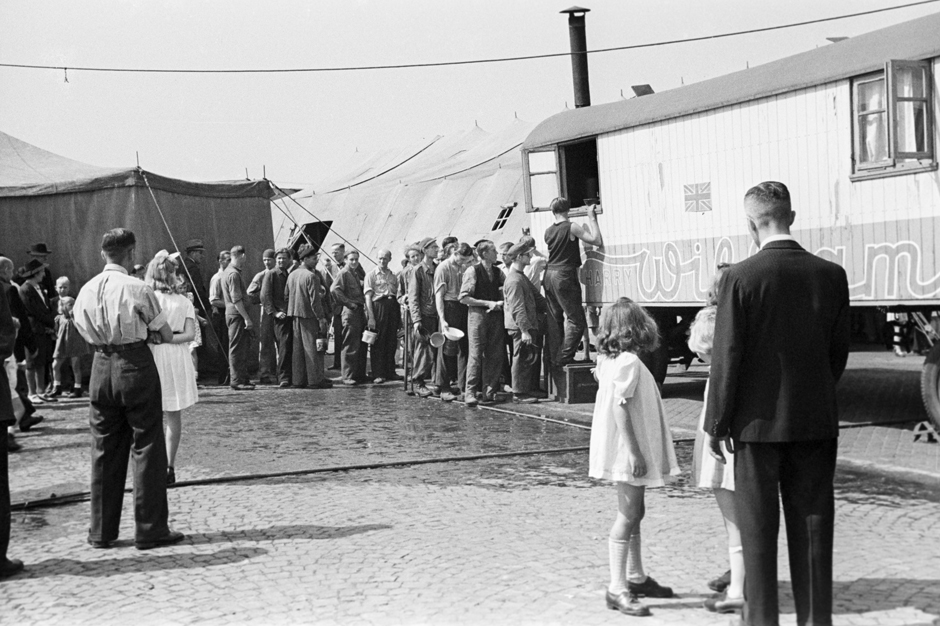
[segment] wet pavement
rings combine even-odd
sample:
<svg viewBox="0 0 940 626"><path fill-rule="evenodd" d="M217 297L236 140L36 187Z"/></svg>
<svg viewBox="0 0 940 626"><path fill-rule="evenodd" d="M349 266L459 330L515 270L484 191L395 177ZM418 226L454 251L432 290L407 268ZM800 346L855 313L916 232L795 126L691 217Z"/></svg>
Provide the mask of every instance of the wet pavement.
<svg viewBox="0 0 940 626"><path fill-rule="evenodd" d="M720 515L710 492L687 487L692 445L680 440L676 448L684 473L675 484L648 492L643 534L646 569L680 594L673 600L649 600L654 617L634 620L604 609L602 597L607 575L606 537L616 504L612 487L586 477L587 451L580 451L318 473L272 479L173 488L169 493L172 526L189 535L182 545L140 553L133 548L130 495L126 499L120 542L113 550L95 550L86 545L88 503L15 512L11 554L27 562L26 573L0 583L0 624L126 624L242 624L725 624L729 617L709 614L700 607L709 592L703 583L726 568ZM499 453L586 447L590 436L587 429L512 415L515 405L493 411L406 397L397 386L291 392L265 387L247 394L214 387L203 391L203 401L184 415L184 437L176 467L180 480ZM940 492L933 486L842 467L837 475L836 624L940 624ZM25 450L11 457L11 486L14 502L87 489L88 459L87 406L78 400L42 408L48 420L20 438ZM696 417L695 372L666 390L667 412L677 416L676 438L682 440ZM784 537L779 546L783 624L794 623Z"/></svg>

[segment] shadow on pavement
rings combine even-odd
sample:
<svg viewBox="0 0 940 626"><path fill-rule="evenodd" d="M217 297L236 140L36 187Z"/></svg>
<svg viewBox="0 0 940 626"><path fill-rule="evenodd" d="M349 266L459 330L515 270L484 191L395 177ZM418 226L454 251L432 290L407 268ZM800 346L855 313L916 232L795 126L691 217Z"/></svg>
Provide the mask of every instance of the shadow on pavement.
<svg viewBox="0 0 940 626"><path fill-rule="evenodd" d="M678 398L701 401L703 399L706 379L696 379L668 380L663 386L661 395L664 399L673 398Z"/></svg>
<svg viewBox="0 0 940 626"><path fill-rule="evenodd" d="M852 581L833 581L833 613L837 615L857 615L901 609L915 609L929 614L935 617L940 613L940 580L933 579L881 578L862 578ZM781 581L779 585L780 595L780 612L794 614L795 610L790 581ZM923 623L937 623L933 621Z"/></svg>
<svg viewBox="0 0 940 626"><path fill-rule="evenodd" d="M211 554L191 554L169 553L154 555L141 553L132 557L97 560L51 559L28 564L22 578L39 578L49 576L64 575L88 577L109 577L127 573L202 568L239 562L267 554L267 550L255 547L228 547ZM114 548L121 547L118 543Z"/></svg>
<svg viewBox="0 0 940 626"><path fill-rule="evenodd" d="M301 539L324 540L338 539L369 532L391 529L392 526L385 524L370 524L354 526L324 526L312 525L278 525L265 528L215 532L211 533L194 533L187 536L187 544L195 545L219 543L238 541L269 541L279 539Z"/></svg>

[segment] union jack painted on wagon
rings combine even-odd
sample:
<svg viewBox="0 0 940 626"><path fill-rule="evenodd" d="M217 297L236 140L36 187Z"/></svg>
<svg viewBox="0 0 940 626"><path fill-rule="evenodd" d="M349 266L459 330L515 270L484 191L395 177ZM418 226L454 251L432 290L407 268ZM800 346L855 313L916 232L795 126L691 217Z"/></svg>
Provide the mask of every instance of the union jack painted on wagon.
<svg viewBox="0 0 940 626"><path fill-rule="evenodd" d="M696 183L684 186L685 212L704 212L713 210L712 209L710 181L704 183Z"/></svg>

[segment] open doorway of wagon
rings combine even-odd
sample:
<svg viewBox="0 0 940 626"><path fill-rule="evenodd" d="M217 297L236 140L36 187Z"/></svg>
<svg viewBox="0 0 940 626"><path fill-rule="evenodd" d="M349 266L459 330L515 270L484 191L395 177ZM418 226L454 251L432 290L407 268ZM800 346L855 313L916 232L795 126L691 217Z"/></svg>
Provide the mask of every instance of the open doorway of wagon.
<svg viewBox="0 0 940 626"><path fill-rule="evenodd" d="M304 245L309 243L319 249L329 232L332 224L331 220L306 223L300 226L295 225L290 232L288 247L297 252Z"/></svg>

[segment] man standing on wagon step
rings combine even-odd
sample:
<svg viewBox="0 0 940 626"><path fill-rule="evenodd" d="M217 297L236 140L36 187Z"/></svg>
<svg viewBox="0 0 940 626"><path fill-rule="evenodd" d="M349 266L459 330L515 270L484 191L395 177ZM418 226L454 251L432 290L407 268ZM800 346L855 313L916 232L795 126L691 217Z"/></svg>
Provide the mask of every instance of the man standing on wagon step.
<svg viewBox="0 0 940 626"><path fill-rule="evenodd" d="M87 282L78 294L74 306L74 322L79 332L95 349L89 391L92 441L91 518L88 541L94 548L109 548L118 537L129 453L134 454L134 507L136 526L135 542L138 549L143 550L176 543L184 538L184 534L169 530L166 488L167 460L164 437L161 386L154 360L147 343L148 333L158 334L163 342L171 342L173 334L152 290L147 284L127 275L134 263L135 235L129 230L117 228L104 233L101 256L106 262L103 272Z"/></svg>
<svg viewBox="0 0 940 626"><path fill-rule="evenodd" d="M582 226L569 220L570 203L565 197L558 197L549 204L556 222L545 231L545 239L549 253L548 262L543 281L550 316L549 323L549 345L552 362L556 368L572 362L587 325L583 304L579 270L582 264L579 240L594 246L603 246L603 240L596 217L596 208L594 204L587 208L588 225Z"/></svg>
<svg viewBox="0 0 940 626"><path fill-rule="evenodd" d="M795 216L785 184L765 181L747 191L744 202L749 233L761 250L755 255L731 266L720 283L705 426L713 456L724 463L719 442L729 439L735 452L735 506L741 535L746 574L743 623L755 626L778 625L777 546L779 523L778 493L782 496L797 624L831 625L834 505L833 482L837 453L838 419L835 386L846 365L849 347L849 296L845 269L805 251L789 234Z"/></svg>

